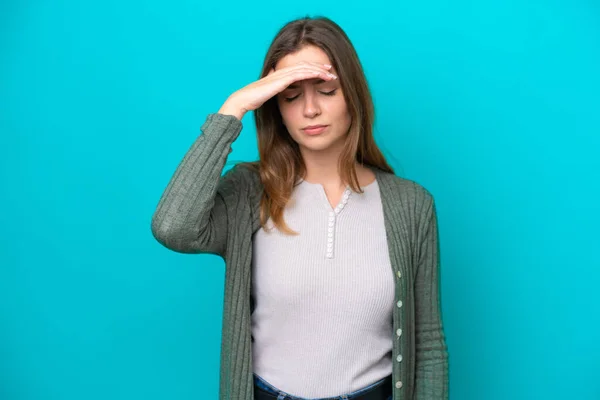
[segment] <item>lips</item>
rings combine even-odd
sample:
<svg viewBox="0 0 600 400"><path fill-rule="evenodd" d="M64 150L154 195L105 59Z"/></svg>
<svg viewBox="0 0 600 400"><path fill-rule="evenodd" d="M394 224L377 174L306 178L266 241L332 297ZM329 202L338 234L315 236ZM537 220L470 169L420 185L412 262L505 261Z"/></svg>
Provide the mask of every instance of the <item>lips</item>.
<svg viewBox="0 0 600 400"><path fill-rule="evenodd" d="M302 129L306 130L309 130L319 128L327 126L325 125L311 125L313 126L308 126Z"/></svg>
<svg viewBox="0 0 600 400"><path fill-rule="evenodd" d="M303 128L303 130L306 134L311 135L315 135L320 133L326 129L327 127L327 125L312 125L314 126L310 126Z"/></svg>

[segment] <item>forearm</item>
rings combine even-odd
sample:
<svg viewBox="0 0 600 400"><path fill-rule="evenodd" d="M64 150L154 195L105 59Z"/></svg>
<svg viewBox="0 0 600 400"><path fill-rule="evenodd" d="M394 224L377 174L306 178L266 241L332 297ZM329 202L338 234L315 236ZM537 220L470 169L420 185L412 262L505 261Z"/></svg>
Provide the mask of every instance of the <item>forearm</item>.
<svg viewBox="0 0 600 400"><path fill-rule="evenodd" d="M233 116L216 113L209 115L202 127L202 131L185 155L176 170L162 195L152 219L152 232L156 239L167 248L183 253L198 252L221 253L226 235L227 219L223 202L216 194L220 184L226 184L221 176L227 158L231 151L231 145L238 136L242 128L241 121Z"/></svg>

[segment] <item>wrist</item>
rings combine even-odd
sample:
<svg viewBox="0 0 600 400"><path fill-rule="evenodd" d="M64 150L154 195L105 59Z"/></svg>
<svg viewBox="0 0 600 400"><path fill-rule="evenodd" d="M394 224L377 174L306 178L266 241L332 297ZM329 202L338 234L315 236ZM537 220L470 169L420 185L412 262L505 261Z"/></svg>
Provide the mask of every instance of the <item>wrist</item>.
<svg viewBox="0 0 600 400"><path fill-rule="evenodd" d="M237 119L242 120L243 116L245 115L246 111L244 108L229 100L227 100L222 106L219 110L218 113L226 115L231 115L236 117Z"/></svg>

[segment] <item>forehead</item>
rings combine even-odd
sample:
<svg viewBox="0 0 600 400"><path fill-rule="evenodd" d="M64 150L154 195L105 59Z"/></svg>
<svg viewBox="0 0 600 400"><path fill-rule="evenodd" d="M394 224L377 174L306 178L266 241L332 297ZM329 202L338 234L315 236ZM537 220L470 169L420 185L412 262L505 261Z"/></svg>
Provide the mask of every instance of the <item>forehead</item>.
<svg viewBox="0 0 600 400"><path fill-rule="evenodd" d="M325 64L331 64L331 61L327 55L323 50L318 47L311 45L307 45L302 48L297 52L288 54L278 61L275 67L276 70L292 66L300 62L307 62Z"/></svg>

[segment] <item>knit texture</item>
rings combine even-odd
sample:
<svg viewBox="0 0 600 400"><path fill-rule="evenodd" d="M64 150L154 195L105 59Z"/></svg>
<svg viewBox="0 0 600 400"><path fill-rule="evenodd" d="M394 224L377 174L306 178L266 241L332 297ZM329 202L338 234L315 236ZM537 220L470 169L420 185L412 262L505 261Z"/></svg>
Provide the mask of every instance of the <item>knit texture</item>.
<svg viewBox="0 0 600 400"><path fill-rule="evenodd" d="M252 290L256 308L252 314L253 353L253 367L256 374L279 389L294 396L313 399L331 397L356 391L390 375L393 367L392 354L394 335L392 331L392 312L395 305L395 280L389 260L383 213L377 180L363 187L363 193L355 193L348 187L337 205L333 208L322 185L303 181L295 187L284 214L285 222L300 235L290 236L275 230L258 229L253 238ZM267 227L273 227L270 219Z"/></svg>
<svg viewBox="0 0 600 400"><path fill-rule="evenodd" d="M262 187L258 174L238 164L221 176L227 159L232 150L231 146L242 130L242 122L232 115L209 114L201 129L201 133L184 156L161 197L151 223L152 235L166 248L183 253L207 253L221 256L226 264L220 368L219 400L254 400L251 331L252 236L260 228L259 209ZM439 245L435 202L430 192L418 183L374 168L380 192L391 268L395 279L395 304L392 315L393 323L392 375L394 400L433 400L448 398L448 354L442 322L439 292Z"/></svg>

